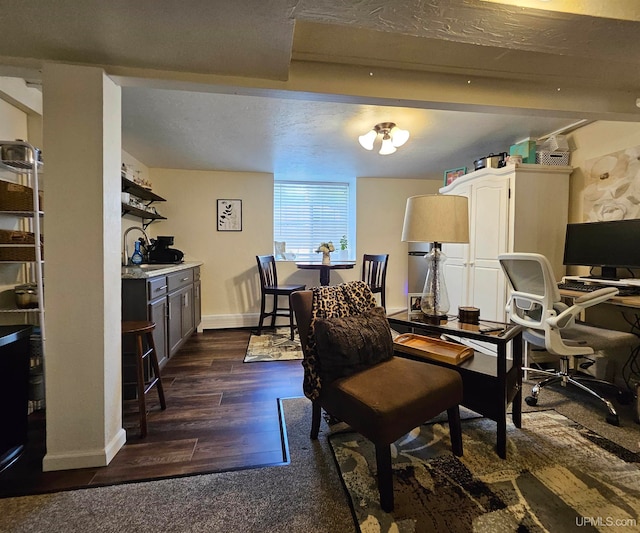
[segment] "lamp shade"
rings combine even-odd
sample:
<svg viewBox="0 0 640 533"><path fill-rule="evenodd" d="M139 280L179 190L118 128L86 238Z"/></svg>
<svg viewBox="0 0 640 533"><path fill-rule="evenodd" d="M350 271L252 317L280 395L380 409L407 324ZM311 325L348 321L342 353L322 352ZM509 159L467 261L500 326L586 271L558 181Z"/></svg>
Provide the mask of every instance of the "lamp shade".
<svg viewBox="0 0 640 533"><path fill-rule="evenodd" d="M468 198L463 196L449 195L424 195L407 198L406 208L402 236L402 241L411 242L469 243L469 235Z"/></svg>

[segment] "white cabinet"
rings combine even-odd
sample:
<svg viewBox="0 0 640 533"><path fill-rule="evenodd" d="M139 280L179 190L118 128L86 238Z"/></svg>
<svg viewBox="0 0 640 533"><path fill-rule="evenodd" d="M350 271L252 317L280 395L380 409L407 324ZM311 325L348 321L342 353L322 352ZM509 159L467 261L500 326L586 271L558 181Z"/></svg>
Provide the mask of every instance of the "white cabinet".
<svg viewBox="0 0 640 533"><path fill-rule="evenodd" d="M450 313L456 314L458 306L474 306L480 309L481 319L505 321L505 307L508 287L497 258L499 254L509 252L532 252L544 254L551 262L558 280L564 273L563 258L564 238L568 213L569 178L572 168L567 166L523 165L518 167L509 166L498 169L490 168L473 172L457 179L453 184L440 189L440 193L461 195L469 198L470 244L443 244L443 251L448 256L444 266L446 283L451 305Z"/></svg>

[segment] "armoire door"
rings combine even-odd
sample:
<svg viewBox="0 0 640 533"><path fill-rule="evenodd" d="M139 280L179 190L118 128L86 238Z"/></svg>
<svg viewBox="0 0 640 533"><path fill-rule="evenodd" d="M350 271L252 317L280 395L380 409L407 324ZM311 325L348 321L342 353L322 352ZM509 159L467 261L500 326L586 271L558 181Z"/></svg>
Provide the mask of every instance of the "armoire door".
<svg viewBox="0 0 640 533"><path fill-rule="evenodd" d="M498 177L494 179L489 178L473 184L471 194L470 240L469 251L469 272L468 287L470 304L479 308L481 318L489 320L505 321L506 285L505 278L497 258L500 254L508 252L509 234L509 178Z"/></svg>

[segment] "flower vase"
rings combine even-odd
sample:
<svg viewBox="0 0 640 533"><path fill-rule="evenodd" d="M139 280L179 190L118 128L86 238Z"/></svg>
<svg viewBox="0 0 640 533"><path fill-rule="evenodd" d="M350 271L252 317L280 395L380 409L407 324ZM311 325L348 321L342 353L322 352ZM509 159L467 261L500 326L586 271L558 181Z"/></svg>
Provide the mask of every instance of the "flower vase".
<svg viewBox="0 0 640 533"><path fill-rule="evenodd" d="M330 252L322 252L323 255L322 260L322 264L327 265L331 264Z"/></svg>

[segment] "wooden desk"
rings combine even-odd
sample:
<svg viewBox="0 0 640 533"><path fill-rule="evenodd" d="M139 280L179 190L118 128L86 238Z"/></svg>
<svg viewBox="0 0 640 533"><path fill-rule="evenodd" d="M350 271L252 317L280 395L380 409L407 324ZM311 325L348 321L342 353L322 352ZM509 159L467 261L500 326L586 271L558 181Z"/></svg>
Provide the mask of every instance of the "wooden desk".
<svg viewBox="0 0 640 533"><path fill-rule="evenodd" d="M407 332L430 335L448 334L453 336L472 339L496 345L497 357L476 351L474 356L457 365L440 362L405 353L397 352L401 356L452 368L459 372L463 381L463 400L462 405L497 422L497 453L502 459L506 458L506 417L508 404L512 402L512 420L516 427L521 428L522 355L523 351L522 330L520 326L481 320L480 327L495 325L505 328L502 332L480 333L478 325L460 323L456 317L450 317L438 324L430 324L418 319L410 318L407 310L387 316L392 328L403 333ZM512 359L507 359L507 347L511 343L512 349Z"/></svg>
<svg viewBox="0 0 640 533"><path fill-rule="evenodd" d="M336 261L329 264L324 264L320 262L297 262L296 264L297 268L301 269L320 270L320 285L325 286L329 285L330 279L330 274L331 270L349 269L353 269L355 265L355 261Z"/></svg>

